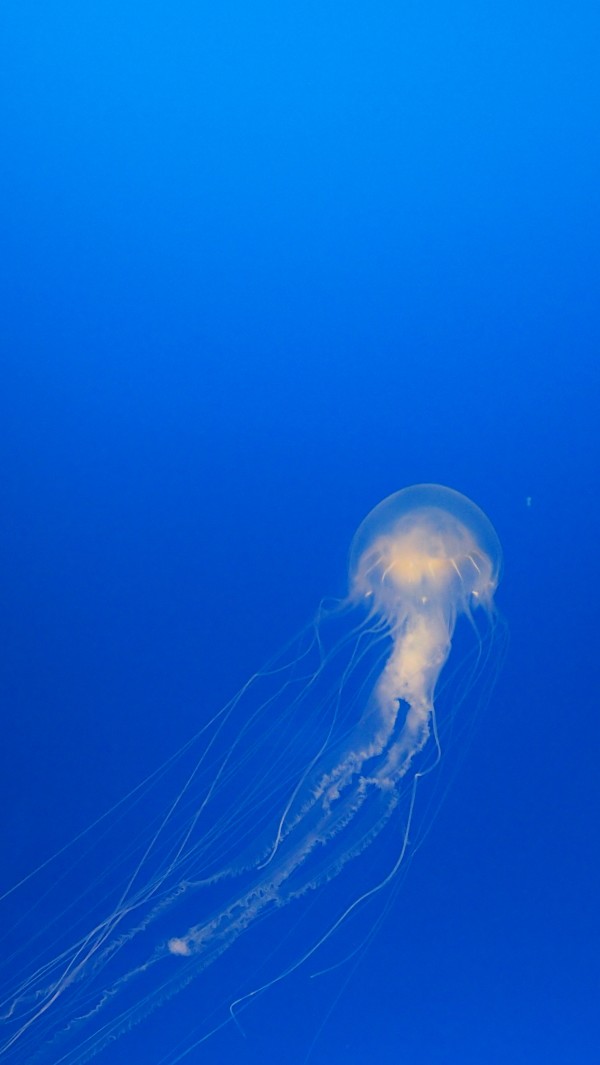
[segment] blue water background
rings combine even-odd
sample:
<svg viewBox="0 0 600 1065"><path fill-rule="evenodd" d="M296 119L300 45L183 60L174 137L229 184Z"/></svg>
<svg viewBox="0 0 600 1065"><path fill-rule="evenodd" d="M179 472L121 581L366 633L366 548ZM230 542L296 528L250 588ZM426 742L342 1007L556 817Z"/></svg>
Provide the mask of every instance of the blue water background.
<svg viewBox="0 0 600 1065"><path fill-rule="evenodd" d="M423 480L448 484L474 499L492 519L505 549L505 570L497 601L512 634L508 658L458 776L382 930L337 1002L343 972L274 989L244 1019L246 1038L234 1029L218 1036L189 1061L302 1063L329 1007L335 1006L311 1053L314 1063L596 1063L599 1039L598 555L600 170L599 9L596 3L241 3L41 3L7 0L0 9L1 206L0 349L2 741L0 748L2 883L12 883L82 828L182 743L312 612L323 594L344 595L347 548L359 520L387 493ZM175 1033L189 1025L199 981L164 1014ZM136 1060L152 1062L152 1044L139 1030ZM105 1060L130 1061L125 1037Z"/></svg>

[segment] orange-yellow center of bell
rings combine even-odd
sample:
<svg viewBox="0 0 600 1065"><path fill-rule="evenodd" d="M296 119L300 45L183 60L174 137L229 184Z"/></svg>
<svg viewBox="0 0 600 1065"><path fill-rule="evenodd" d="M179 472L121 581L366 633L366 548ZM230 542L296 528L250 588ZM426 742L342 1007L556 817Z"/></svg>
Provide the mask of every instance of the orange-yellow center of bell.
<svg viewBox="0 0 600 1065"><path fill-rule="evenodd" d="M386 574L397 584L401 586L419 585L424 582L432 583L436 586L443 585L447 580L453 567L452 561L448 558L432 556L423 552L402 550L396 550L392 551L392 556L386 570Z"/></svg>

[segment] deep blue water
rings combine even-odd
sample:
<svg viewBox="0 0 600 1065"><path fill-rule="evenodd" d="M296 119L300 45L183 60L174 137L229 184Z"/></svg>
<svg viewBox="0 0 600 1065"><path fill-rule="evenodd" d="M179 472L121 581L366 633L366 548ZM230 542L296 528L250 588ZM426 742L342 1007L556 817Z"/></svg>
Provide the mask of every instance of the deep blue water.
<svg viewBox="0 0 600 1065"><path fill-rule="evenodd" d="M2 886L10 886L71 839L186 741L311 616L323 595L344 596L348 547L358 523L379 500L406 485L435 481L466 493L489 515L503 544L506 565L496 601L510 633L510 647L491 699L481 710L449 792L380 929L357 966L343 960L353 937L326 958L343 964L317 980L301 968L243 1012L244 1035L232 1024L188 1056L189 1062L388 1063L596 1063L598 1054L599 930L597 647L600 276L599 10L596 4L354 3L40 3L6 0L0 11L0 113L2 136L0 377L2 740L0 751ZM206 992L200 978L97 1060L157 1064L160 1052L193 1038ZM15 892L0 919L7 927L35 901L36 888ZM253 943L267 954L286 922L273 931L266 920ZM25 918L24 940L37 929L35 916Z"/></svg>

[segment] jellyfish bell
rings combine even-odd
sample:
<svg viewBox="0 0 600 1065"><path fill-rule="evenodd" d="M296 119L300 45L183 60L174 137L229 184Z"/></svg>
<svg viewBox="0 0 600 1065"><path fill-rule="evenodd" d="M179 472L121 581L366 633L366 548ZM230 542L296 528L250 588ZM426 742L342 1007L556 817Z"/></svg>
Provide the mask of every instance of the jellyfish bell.
<svg viewBox="0 0 600 1065"><path fill-rule="evenodd" d="M447 612L448 622L453 622L457 613L468 613L476 605L491 609L501 570L502 552L498 537L489 519L472 501L455 490L434 484L424 484L403 489L387 497L370 512L358 528L351 546L349 567L350 595L355 602L364 597L372 597L372 610L384 616L392 627L405 621L408 610L432 605Z"/></svg>
<svg viewBox="0 0 600 1065"><path fill-rule="evenodd" d="M477 617L494 620L493 600L501 569L501 546L492 525L479 508L459 492L436 485L419 485L394 493L373 509L357 529L350 551L348 596L334 608L320 608L314 620L210 719L186 745L115 808L115 837L108 814L82 834L86 870L91 843L105 845L97 879L71 897L67 872L56 875L54 859L46 860L25 884L39 874L50 878L44 906L54 897L58 931L54 952L41 950L32 966L27 946L19 944L20 976L9 974L0 1020L0 1061L78 1065L96 1056L212 966L225 968L236 946L251 943L261 966L253 973L229 962L229 1007L222 1022L208 1022L198 1036L145 1061L174 1064L214 1034L245 1006L335 941L341 927L393 883L415 838L414 815L418 786L442 760L435 701L459 614L469 618L480 642ZM276 924L277 949L263 950L263 918ZM113 853L112 839L121 840L132 816L131 849ZM302 946L293 950L286 922L301 929ZM200 1000L207 1004L214 981L204 980ZM24 921L33 928L37 911L33 908ZM60 865L70 849L65 846L55 857ZM359 876L355 860L368 851ZM81 868L81 857L73 851L73 869ZM271 974L264 977L265 954Z"/></svg>

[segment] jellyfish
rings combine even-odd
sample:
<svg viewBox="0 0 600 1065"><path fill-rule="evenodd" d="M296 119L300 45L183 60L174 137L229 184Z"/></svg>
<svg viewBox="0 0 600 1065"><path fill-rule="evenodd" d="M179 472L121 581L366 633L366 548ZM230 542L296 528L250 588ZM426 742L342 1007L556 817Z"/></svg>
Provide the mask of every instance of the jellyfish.
<svg viewBox="0 0 600 1065"><path fill-rule="evenodd" d="M501 547L493 526L476 504L450 488L425 483L398 491L376 506L358 528L350 549L348 594L341 601L323 600L311 621L177 752L111 810L2 898L4 902L35 895L33 904L15 920L12 952L7 950L0 1016L0 1057L7 1061L78 1065L99 1055L189 985L204 981L195 1003L205 1002L213 986L208 970L227 974L227 960L238 947L243 960L233 965L225 997L190 1036L155 1060L174 1064L231 1022L255 999L337 944L343 928L376 899L393 889L415 846L417 791L443 760L443 738L465 693L487 664L497 628L494 598L501 571ZM458 617L464 617L474 637L470 668L444 681ZM442 715L435 704L446 683L451 695ZM277 927L275 937L263 935L267 918ZM42 892L35 886L40 877L48 881Z"/></svg>

